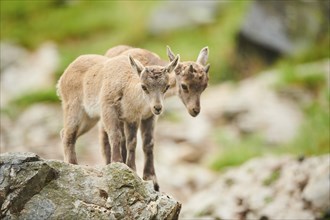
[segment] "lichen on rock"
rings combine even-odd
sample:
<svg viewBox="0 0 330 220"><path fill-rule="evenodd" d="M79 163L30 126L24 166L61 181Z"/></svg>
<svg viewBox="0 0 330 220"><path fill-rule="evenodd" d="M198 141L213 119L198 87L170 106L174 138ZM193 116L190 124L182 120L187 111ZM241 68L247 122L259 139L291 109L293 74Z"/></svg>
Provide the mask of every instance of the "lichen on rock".
<svg viewBox="0 0 330 220"><path fill-rule="evenodd" d="M43 160L33 153L7 153L0 156L0 196L1 218L6 219L117 219L177 219L181 208L181 204L164 194L154 191L151 183L141 180L134 171L128 168L125 164L119 163L114 163L101 168L73 165L59 161L51 160Z"/></svg>

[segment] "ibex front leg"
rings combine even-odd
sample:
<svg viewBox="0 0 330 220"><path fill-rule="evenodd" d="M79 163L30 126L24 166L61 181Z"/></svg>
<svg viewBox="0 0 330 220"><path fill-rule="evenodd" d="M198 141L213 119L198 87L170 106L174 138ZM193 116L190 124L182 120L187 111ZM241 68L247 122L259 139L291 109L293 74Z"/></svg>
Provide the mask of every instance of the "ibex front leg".
<svg viewBox="0 0 330 220"><path fill-rule="evenodd" d="M159 192L159 187L156 176L154 166L154 158L153 154L154 140L153 135L154 137L154 132L155 116L153 116L149 118L141 121L141 125L140 126L143 143L143 148L145 159L143 177L144 180L152 180L154 185L154 189Z"/></svg>
<svg viewBox="0 0 330 220"><path fill-rule="evenodd" d="M136 171L135 157L135 153L137 141L137 139L136 134L137 136L138 123L134 122L132 123L127 123L126 121L125 125L125 129L126 141L128 153L127 163L126 163L129 167L135 171Z"/></svg>

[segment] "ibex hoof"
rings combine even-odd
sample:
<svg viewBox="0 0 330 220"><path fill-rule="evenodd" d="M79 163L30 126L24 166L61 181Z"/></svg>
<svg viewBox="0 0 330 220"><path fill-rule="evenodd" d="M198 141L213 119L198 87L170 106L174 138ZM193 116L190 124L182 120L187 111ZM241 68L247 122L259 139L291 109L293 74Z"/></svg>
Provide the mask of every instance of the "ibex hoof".
<svg viewBox="0 0 330 220"><path fill-rule="evenodd" d="M152 181L153 187L154 185L154 190L159 192L159 187L160 189L159 185L157 181L157 179L155 175L149 176L145 175L144 174L143 179L147 181Z"/></svg>
<svg viewBox="0 0 330 220"><path fill-rule="evenodd" d="M158 192L159 192L159 187L158 183L154 183L154 190Z"/></svg>

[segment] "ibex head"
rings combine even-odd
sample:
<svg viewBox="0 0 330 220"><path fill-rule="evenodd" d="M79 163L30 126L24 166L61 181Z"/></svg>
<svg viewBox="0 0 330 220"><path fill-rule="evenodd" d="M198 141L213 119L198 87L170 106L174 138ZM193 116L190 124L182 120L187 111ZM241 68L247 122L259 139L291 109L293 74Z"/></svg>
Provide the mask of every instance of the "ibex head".
<svg viewBox="0 0 330 220"><path fill-rule="evenodd" d="M209 52L208 47L204 47L200 52L197 58L196 62L189 61L185 62L181 62L175 70L177 83L177 92L182 101L186 107L188 111L191 116L196 117L199 113L201 109L200 104L200 98L201 94L207 87L209 78L208 74L210 66L210 64L207 64L208 54ZM167 54L171 62L175 57L169 46L167 46Z"/></svg>
<svg viewBox="0 0 330 220"><path fill-rule="evenodd" d="M129 60L132 67L133 71L139 75L142 89L145 96L149 102L151 110L153 114L158 115L162 113L163 107L164 95L170 86L169 83L169 74L177 68L180 58L178 54L166 67L160 66L143 66L138 60L134 59L129 55Z"/></svg>

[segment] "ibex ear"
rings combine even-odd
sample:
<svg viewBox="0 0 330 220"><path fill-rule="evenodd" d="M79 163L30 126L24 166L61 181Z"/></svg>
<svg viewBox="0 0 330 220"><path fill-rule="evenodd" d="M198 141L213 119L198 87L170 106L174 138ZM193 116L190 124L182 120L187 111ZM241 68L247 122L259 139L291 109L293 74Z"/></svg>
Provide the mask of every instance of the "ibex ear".
<svg viewBox="0 0 330 220"><path fill-rule="evenodd" d="M209 51L208 47L204 47L200 52L199 54L196 62L204 66L206 65L208 58Z"/></svg>
<svg viewBox="0 0 330 220"><path fill-rule="evenodd" d="M167 73L170 73L177 68L180 61L180 55L177 55L173 61L167 65L166 70Z"/></svg>
<svg viewBox="0 0 330 220"><path fill-rule="evenodd" d="M175 55L174 54L171 50L169 46L167 46L167 54L170 61L173 61L175 59Z"/></svg>
<svg viewBox="0 0 330 220"><path fill-rule="evenodd" d="M210 68L210 64L208 64L204 67L204 71L207 73L208 73Z"/></svg>
<svg viewBox="0 0 330 220"><path fill-rule="evenodd" d="M140 77L141 72L143 71L144 67L139 61L134 59L129 55L128 58L129 56L129 61L131 66L133 70L133 72L137 73Z"/></svg>

